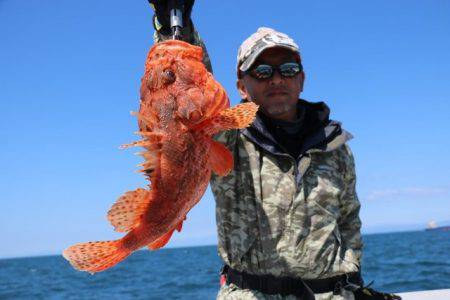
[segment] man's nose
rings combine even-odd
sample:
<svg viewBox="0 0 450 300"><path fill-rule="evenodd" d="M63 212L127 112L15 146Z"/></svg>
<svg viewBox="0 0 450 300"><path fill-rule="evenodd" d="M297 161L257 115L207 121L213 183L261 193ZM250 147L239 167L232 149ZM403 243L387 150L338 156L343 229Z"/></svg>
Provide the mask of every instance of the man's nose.
<svg viewBox="0 0 450 300"><path fill-rule="evenodd" d="M278 70L274 70L274 72L271 78L270 79L270 84L273 85L279 85L282 81L283 79L281 75Z"/></svg>

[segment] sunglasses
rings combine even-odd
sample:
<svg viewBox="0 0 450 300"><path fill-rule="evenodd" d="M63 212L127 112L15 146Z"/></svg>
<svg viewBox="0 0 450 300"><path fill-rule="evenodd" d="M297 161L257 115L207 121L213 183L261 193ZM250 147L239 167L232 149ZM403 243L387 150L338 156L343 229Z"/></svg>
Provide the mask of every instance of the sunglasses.
<svg viewBox="0 0 450 300"><path fill-rule="evenodd" d="M252 68L251 70L244 72L244 73L249 75L256 79L261 80L270 79L273 75L276 69L282 77L293 77L303 71L303 66L298 63L288 62L290 63L284 63L277 66L273 66L265 64L261 64Z"/></svg>

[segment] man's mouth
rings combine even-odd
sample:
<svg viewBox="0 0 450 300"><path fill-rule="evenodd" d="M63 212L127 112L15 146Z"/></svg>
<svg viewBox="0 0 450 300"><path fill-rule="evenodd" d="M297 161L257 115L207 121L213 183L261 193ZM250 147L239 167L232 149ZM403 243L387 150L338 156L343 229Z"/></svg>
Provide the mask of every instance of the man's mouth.
<svg viewBox="0 0 450 300"><path fill-rule="evenodd" d="M271 90L267 92L267 96L273 96L282 95L286 95L287 93L287 91L283 89L280 89L276 90Z"/></svg>

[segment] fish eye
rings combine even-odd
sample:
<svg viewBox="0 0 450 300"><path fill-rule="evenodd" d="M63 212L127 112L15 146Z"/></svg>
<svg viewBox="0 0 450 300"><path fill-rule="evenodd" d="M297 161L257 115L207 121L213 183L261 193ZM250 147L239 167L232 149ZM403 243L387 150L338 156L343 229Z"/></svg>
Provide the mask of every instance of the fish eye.
<svg viewBox="0 0 450 300"><path fill-rule="evenodd" d="M173 83L175 81L176 77L174 72L170 69L165 69L167 70L164 70L162 75L163 81L164 83L169 84Z"/></svg>

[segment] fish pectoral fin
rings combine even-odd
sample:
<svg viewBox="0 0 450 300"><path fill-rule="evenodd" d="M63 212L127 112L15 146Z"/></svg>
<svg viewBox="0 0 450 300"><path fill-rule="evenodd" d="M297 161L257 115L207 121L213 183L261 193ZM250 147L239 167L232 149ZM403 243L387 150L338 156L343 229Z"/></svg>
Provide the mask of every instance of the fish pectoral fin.
<svg viewBox="0 0 450 300"><path fill-rule="evenodd" d="M138 226L140 224L141 218L144 213L147 209L149 205L152 200L152 192L148 190L140 188L134 191L127 192L121 196L111 208L108 212L108 219L115 228L114 229L119 232L127 232Z"/></svg>
<svg viewBox="0 0 450 300"><path fill-rule="evenodd" d="M251 102L246 102L224 110L217 115L213 117L205 122L203 127L199 128L209 135L213 135L221 131L232 129L239 129L247 127L252 123L256 115L258 107L255 103Z"/></svg>
<svg viewBox="0 0 450 300"><path fill-rule="evenodd" d="M211 143L209 159L209 163L212 169L216 174L220 176L224 176L228 174L233 167L234 162L232 154L225 146L218 142L211 140Z"/></svg>
<svg viewBox="0 0 450 300"><path fill-rule="evenodd" d="M183 222L182 220L176 227L153 242L148 245L148 248L151 250L155 250L161 248L166 245L169 241L175 230L176 230L179 232L181 231ZM186 218L185 216L184 221Z"/></svg>

